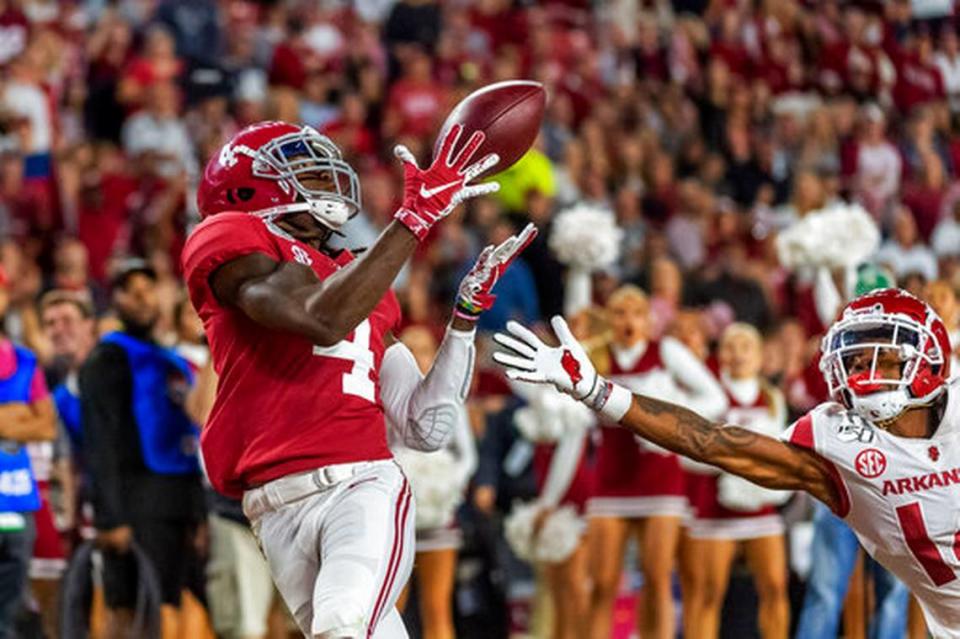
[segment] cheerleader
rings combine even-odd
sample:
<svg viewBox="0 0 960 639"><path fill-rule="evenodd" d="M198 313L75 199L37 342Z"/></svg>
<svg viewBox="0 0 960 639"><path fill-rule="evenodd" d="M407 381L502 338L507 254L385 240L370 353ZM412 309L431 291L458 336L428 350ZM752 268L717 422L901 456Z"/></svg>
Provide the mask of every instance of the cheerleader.
<svg viewBox="0 0 960 639"><path fill-rule="evenodd" d="M630 432L612 425L602 425L596 462L593 493L587 504L590 572L593 578L588 624L591 638L606 639L610 636L613 607L618 591L627 542L632 536L638 544L644 583L639 604L639 634L646 638L672 638L675 633L675 620L671 581L680 535L681 522L687 511L683 472L676 456L635 438ZM694 355L676 339L668 337L656 342L650 339L649 305L645 293L633 286L623 286L611 295L607 307L612 332L609 344L590 352L598 371L633 391L674 401L712 418L719 418L727 409L726 396L712 375Z"/></svg>
<svg viewBox="0 0 960 639"><path fill-rule="evenodd" d="M687 491L693 510L684 546L685 563L695 564L696 570L685 570L685 636L698 639L719 637L720 614L734 558L740 545L755 581L759 599L759 628L764 639L786 639L789 629L789 605L787 597L787 564L784 522L774 507L788 500L790 493L764 489L735 476L720 472L708 466L700 465L687 476ZM718 356L721 382L731 405L724 418L727 422L743 425L772 436L778 436L785 426L786 412L784 399L779 390L766 383L761 376L763 345L761 335L751 325L736 323L728 327L721 336Z"/></svg>
<svg viewBox="0 0 960 639"><path fill-rule="evenodd" d="M587 458L587 427L569 428L555 446L538 445L535 452L534 466L539 492L537 503L538 511L534 524L534 535L545 534L547 518L562 508L571 507L579 517L583 517L590 490L590 475ZM565 534L575 534L577 538L573 551L561 561L542 563L551 598L553 614L552 639L578 639L585 636L589 600L586 539L582 524L574 530L565 530ZM594 416L586 415L587 421Z"/></svg>
<svg viewBox="0 0 960 639"><path fill-rule="evenodd" d="M474 439L464 409L447 449L427 454L406 449L396 441L390 442L394 455L408 476L416 502L416 551L414 573L417 584L423 639L451 639L455 636L453 618L453 594L458 550L462 544L462 533L456 522L455 511L462 501L466 487L476 468L477 456ZM430 369L437 349L437 341L426 328L414 326L406 329L399 338L413 356L420 370L424 373ZM409 589L409 583L396 604L401 611L405 610ZM391 357L396 357L400 351L389 352ZM391 366L386 355L384 366Z"/></svg>

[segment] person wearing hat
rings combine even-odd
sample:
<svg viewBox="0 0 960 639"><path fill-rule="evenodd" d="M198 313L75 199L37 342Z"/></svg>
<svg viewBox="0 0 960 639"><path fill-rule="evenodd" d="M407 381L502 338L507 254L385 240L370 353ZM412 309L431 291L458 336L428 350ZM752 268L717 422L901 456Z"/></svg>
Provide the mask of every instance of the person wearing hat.
<svg viewBox="0 0 960 639"><path fill-rule="evenodd" d="M23 601L35 531L34 514L40 506L40 497L25 443L53 440L56 433L55 411L37 357L28 350L11 342L2 329L9 302L6 274L0 269L0 638L13 637L13 620Z"/></svg>
<svg viewBox="0 0 960 639"><path fill-rule="evenodd" d="M151 560L160 581L165 627L176 625L181 592L187 578L184 567L193 547L193 536L206 514L197 452L199 431L182 406L194 376L185 359L154 341L153 330L160 314L155 271L143 260L131 259L120 263L111 281L113 306L122 328L103 337L79 372L83 454L90 480L96 538L104 551L104 592L108 609L108 635L121 636L130 626L137 593L137 575L130 547L135 541Z"/></svg>

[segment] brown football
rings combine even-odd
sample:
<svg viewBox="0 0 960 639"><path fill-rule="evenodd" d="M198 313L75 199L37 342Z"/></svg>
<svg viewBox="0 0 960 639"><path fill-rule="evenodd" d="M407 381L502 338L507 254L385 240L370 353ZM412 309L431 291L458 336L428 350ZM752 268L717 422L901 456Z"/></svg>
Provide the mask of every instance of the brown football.
<svg viewBox="0 0 960 639"><path fill-rule="evenodd" d="M434 152L434 157L448 130L457 123L465 127L454 150L459 151L474 131L484 131L486 138L473 158L475 162L489 153L498 153L500 161L485 173L489 176L498 173L510 167L533 145L541 126L546 102L546 93L542 84L534 81L516 80L496 83L477 90L466 97L450 113L437 137Z"/></svg>

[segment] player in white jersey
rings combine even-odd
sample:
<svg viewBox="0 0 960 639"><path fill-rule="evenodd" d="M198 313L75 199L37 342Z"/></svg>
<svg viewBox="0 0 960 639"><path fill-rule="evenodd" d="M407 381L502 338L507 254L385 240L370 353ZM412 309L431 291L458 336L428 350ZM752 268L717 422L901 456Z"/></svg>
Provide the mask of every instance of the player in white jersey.
<svg viewBox="0 0 960 639"><path fill-rule="evenodd" d="M496 341L508 351L494 354L512 379L554 384L612 420L663 447L773 489L804 490L820 500L850 524L869 553L907 584L922 605L930 632L935 638L960 639L960 382L948 382L950 367L949 339L944 324L928 305L902 290L884 288L851 301L823 339L821 367L834 401L819 406L791 426L779 440L735 426L711 422L679 406L637 395L599 376L561 317L551 321L561 345L552 348L516 322L507 325L509 334L497 334Z"/></svg>

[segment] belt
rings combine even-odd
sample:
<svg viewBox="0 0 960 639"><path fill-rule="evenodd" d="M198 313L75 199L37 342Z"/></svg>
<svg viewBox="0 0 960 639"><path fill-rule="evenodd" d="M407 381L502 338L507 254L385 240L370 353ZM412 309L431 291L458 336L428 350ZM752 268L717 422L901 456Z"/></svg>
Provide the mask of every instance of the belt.
<svg viewBox="0 0 960 639"><path fill-rule="evenodd" d="M377 464L387 463L391 460L378 460L329 465L314 470L278 478L263 485L244 492L242 503L244 515L252 521L266 512L277 509L284 505L328 489L369 469Z"/></svg>

